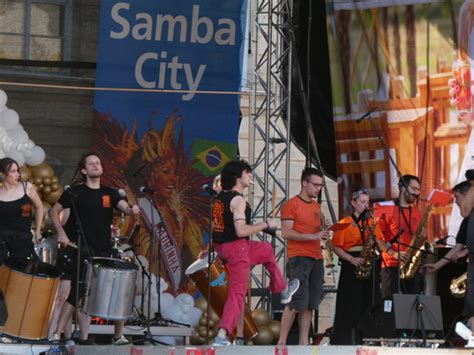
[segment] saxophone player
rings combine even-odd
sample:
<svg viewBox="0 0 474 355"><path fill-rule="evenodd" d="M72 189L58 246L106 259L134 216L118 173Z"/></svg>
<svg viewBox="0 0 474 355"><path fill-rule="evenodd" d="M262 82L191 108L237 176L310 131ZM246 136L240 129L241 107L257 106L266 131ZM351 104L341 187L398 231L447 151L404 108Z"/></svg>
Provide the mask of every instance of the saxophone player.
<svg viewBox="0 0 474 355"><path fill-rule="evenodd" d="M382 297L386 298L395 293L418 294L423 290L424 280L422 274L417 272L413 278L400 280L401 291L398 287L399 273L399 259L403 262L407 262L407 253L416 231L418 230L423 218L422 214L416 204L420 194L421 182L417 176L406 174L401 177L398 184L400 191L400 198L395 200L394 203L397 207L391 216L382 216L379 221L380 226L387 246L387 251L382 253L383 258L381 275L382 291ZM421 238L426 239L423 229Z"/></svg>
<svg viewBox="0 0 474 355"><path fill-rule="evenodd" d="M333 251L338 255L341 266L341 270L337 292L335 320L330 344L339 345L362 344L362 340L358 330L357 325L364 312L380 297L378 277L379 262L376 256L376 249L386 250L381 231L374 219L368 212L370 197L367 189L359 189L352 193L350 199L352 214L340 220L339 223L349 223L348 227L335 232L332 239Z"/></svg>

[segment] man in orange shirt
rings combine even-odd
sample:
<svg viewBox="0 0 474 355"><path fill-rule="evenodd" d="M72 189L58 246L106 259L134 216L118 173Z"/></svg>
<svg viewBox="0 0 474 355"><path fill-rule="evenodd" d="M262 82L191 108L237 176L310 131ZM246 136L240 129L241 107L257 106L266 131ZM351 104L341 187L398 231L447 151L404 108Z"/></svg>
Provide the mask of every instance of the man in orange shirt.
<svg viewBox="0 0 474 355"><path fill-rule="evenodd" d="M337 292L336 311L331 344L339 345L362 344L361 335L357 328L358 323L364 312L380 297L378 277L379 266L380 262L374 258L376 250L386 251L386 246L384 242L382 233L376 222L368 213L370 198L367 189L359 189L351 194L351 204L353 211L351 215L343 218L338 222L349 224L346 228L335 232L332 240L333 250L338 255L341 266L341 270ZM371 249L373 255L364 260L361 254L365 246ZM366 272L356 275L357 267L364 267Z"/></svg>
<svg viewBox="0 0 474 355"><path fill-rule="evenodd" d="M302 173L300 193L286 202L282 209L281 217L282 223L282 236L288 240L287 245L288 258L287 271L289 280L299 279L300 287L291 300L285 307L282 315L280 336L278 344L282 345L286 344L288 333L298 312L299 338L299 345L309 345L309 332L313 310L317 310L323 296L323 287L324 269L320 241L327 239L329 232L321 230L321 215L320 206L315 200L323 186L323 176L320 170L312 168L305 168Z"/></svg>
<svg viewBox="0 0 474 355"><path fill-rule="evenodd" d="M420 189L421 185L418 177L406 174L401 177L399 183L399 188L401 189L400 198L395 201L396 207L392 216L384 216L378 221L386 243L390 246L386 252L382 253L383 259L381 275L382 293L383 298L389 297L394 293L417 294L421 292L423 288L423 277L421 273L417 273L412 279L406 280L400 280L401 291L398 287L398 271L399 260L406 260L410 244L416 231L422 220L422 215L419 209L415 204L420 194ZM400 236L398 236L400 227L401 232Z"/></svg>

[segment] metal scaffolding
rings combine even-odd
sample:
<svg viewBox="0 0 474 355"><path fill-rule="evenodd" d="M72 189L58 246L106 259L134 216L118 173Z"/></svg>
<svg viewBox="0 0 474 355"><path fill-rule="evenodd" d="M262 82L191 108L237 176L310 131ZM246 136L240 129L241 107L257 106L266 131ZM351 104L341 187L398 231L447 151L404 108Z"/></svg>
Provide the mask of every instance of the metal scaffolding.
<svg viewBox="0 0 474 355"><path fill-rule="evenodd" d="M253 62L252 105L250 115L249 140L249 161L254 169L255 186L251 189L249 200L252 208L254 221L260 221L278 216L282 205L288 198L290 177L290 116L291 102L290 98L292 57L293 45L288 32L292 0L252 0L250 4L250 13L253 18L252 37ZM258 303L267 302L269 298L264 297L268 278L262 265L254 268L252 274L253 295L262 297ZM278 261L283 260L283 266L286 262L285 240L277 236L271 238ZM261 232L257 237L262 240L269 241L269 236Z"/></svg>

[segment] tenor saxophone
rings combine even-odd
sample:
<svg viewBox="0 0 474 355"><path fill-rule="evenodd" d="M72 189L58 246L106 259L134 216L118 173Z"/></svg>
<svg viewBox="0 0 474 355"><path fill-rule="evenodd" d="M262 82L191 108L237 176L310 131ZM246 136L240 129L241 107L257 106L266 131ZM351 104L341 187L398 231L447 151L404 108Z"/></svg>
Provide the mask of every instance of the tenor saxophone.
<svg viewBox="0 0 474 355"><path fill-rule="evenodd" d="M322 246L324 263L326 268L334 268L335 266L333 254L333 250L332 245L329 239L324 242ZM321 218L321 226L323 230L327 230L328 226L324 215L321 211L320 220Z"/></svg>
<svg viewBox="0 0 474 355"><path fill-rule="evenodd" d="M364 244L360 256L365 261L360 265L356 266L355 273L356 278L361 280L365 280L369 279L372 273L372 262L374 258L377 258L375 243L375 230L377 223L372 215L368 216L372 218L372 222L369 227L369 232Z"/></svg>
<svg viewBox="0 0 474 355"><path fill-rule="evenodd" d="M457 278L454 278L451 282L450 287L450 291L453 296L457 298L461 298L465 297L466 290L467 286L467 271Z"/></svg>
<svg viewBox="0 0 474 355"><path fill-rule="evenodd" d="M414 234L407 253L407 261L400 261L400 279L412 279L416 274L420 266L426 251L430 249L431 247L430 243L423 241L422 234L424 228L427 222L432 205L428 205L423 215L422 220L416 230Z"/></svg>

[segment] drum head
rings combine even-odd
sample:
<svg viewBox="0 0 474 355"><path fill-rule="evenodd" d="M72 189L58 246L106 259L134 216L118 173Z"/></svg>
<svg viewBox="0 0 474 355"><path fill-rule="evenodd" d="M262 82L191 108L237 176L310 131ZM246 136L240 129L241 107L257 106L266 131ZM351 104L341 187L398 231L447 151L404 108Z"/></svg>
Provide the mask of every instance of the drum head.
<svg viewBox="0 0 474 355"><path fill-rule="evenodd" d="M133 263L118 259L110 258L94 257L96 258L92 258L93 261L93 265L96 267L113 269L126 270L138 270L138 266Z"/></svg>
<svg viewBox="0 0 474 355"><path fill-rule="evenodd" d="M57 278L61 276L61 272L55 266L43 262L38 260L34 260L21 258L13 258L5 261L5 265L15 271L29 275L38 277L53 278Z"/></svg>
<svg viewBox="0 0 474 355"><path fill-rule="evenodd" d="M198 259L195 261L186 269L185 274L187 276L191 275L199 271L208 267L208 257L206 257L202 259ZM214 251L211 256L211 260L216 260L214 259L218 256L217 255Z"/></svg>

